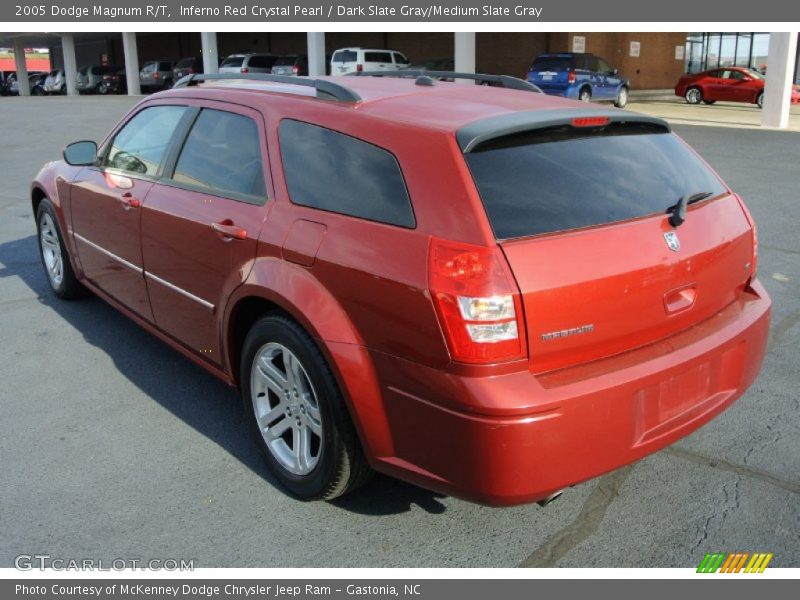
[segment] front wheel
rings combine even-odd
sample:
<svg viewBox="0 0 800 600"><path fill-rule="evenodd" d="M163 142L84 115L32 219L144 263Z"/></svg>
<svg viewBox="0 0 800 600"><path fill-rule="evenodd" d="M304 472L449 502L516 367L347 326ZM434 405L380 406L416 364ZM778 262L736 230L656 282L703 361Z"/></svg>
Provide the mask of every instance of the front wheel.
<svg viewBox="0 0 800 600"><path fill-rule="evenodd" d="M283 486L296 496L305 500L323 499L330 500L349 492L365 482L371 474L341 393L326 360L310 336L293 320L282 314L270 314L257 321L248 334L242 350L241 383L244 409L252 434L266 464Z"/></svg>
<svg viewBox="0 0 800 600"><path fill-rule="evenodd" d="M51 288L57 297L64 299L74 299L87 295L87 290L78 280L72 268L59 226L55 212L50 202L45 198L40 203L37 210L37 223L40 257Z"/></svg>
<svg viewBox="0 0 800 600"><path fill-rule="evenodd" d="M763 108L764 94L762 91L757 97L756 102L759 108Z"/></svg>
<svg viewBox="0 0 800 600"><path fill-rule="evenodd" d="M620 88L614 104L617 108L623 108L627 105L628 99L628 89L624 86Z"/></svg>
<svg viewBox="0 0 800 600"><path fill-rule="evenodd" d="M703 101L702 93L700 89L695 87L692 87L687 90L685 94L685 99L687 103L695 105Z"/></svg>

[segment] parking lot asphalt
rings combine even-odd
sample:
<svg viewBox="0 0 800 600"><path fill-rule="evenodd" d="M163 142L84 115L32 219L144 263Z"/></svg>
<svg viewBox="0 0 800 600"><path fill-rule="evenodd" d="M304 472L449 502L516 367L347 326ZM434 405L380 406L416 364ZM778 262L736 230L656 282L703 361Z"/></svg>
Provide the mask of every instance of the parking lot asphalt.
<svg viewBox="0 0 800 600"><path fill-rule="evenodd" d="M676 445L628 467L570 489L552 505L495 509L479 506L381 477L351 496L332 503L302 503L290 498L274 483L247 437L237 398L232 391L96 298L62 303L51 294L39 263L28 184L44 161L59 158L61 147L70 140L99 139L133 103L129 98L65 98L0 98L4 142L0 167L0 507L0 567L13 566L16 555L42 553L61 558L194 559L196 567L512 567L519 566L696 567L706 552L727 551L774 552L773 566L800 566L800 271L800 133L680 125L675 127L746 199L759 225L760 276L775 301L770 345L761 376L745 396L716 420Z"/></svg>

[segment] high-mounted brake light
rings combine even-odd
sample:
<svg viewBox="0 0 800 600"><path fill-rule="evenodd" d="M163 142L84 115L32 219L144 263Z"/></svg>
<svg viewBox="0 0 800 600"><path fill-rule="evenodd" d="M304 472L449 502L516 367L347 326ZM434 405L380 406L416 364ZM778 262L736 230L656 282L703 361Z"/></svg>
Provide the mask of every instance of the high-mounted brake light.
<svg viewBox="0 0 800 600"><path fill-rule="evenodd" d="M609 117L581 117L572 119L571 123L573 127L599 127L603 126L608 125L609 121Z"/></svg>
<svg viewBox="0 0 800 600"><path fill-rule="evenodd" d="M524 358L527 353L520 295L508 265L499 248L489 248L431 238L429 252L429 286L452 358L458 362L487 364Z"/></svg>

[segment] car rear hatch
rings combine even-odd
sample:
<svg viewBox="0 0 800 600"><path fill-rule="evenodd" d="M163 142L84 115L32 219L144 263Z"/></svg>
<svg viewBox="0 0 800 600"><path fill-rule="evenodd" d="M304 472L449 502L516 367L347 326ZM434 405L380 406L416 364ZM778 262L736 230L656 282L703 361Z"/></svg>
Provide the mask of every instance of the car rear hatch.
<svg viewBox="0 0 800 600"><path fill-rule="evenodd" d="M539 112L533 129L507 121L494 137L489 126L458 137L493 229L521 291L531 371L551 371L610 356L662 339L715 315L739 296L752 273L754 239L750 223L739 201L700 158L661 121L610 109L601 116L576 113L575 117L564 117L564 111L549 111L558 116L549 120ZM673 228L665 211L682 197L705 192L709 197L688 207L685 222Z"/></svg>
<svg viewBox="0 0 800 600"><path fill-rule="evenodd" d="M570 83L570 72L574 73L575 63L574 55L554 54L552 55L542 55L536 58L529 71L527 79L539 87L546 93L561 94L566 90Z"/></svg>

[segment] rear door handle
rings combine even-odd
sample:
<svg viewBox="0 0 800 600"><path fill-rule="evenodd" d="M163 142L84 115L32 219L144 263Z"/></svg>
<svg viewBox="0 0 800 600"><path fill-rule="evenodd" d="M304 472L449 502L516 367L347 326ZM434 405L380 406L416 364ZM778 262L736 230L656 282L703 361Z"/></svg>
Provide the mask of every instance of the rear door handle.
<svg viewBox="0 0 800 600"><path fill-rule="evenodd" d="M138 199L133 196L130 192L125 192L120 198L121 203L125 209L138 208L142 207L142 202Z"/></svg>
<svg viewBox="0 0 800 600"><path fill-rule="evenodd" d="M227 241L231 239L239 240L243 240L247 239L247 233L246 229L236 226L230 218L223 221L212 223L211 227L224 239Z"/></svg>

